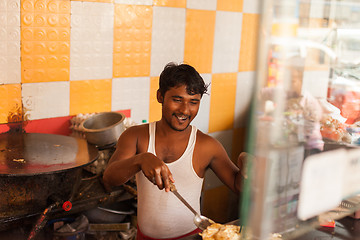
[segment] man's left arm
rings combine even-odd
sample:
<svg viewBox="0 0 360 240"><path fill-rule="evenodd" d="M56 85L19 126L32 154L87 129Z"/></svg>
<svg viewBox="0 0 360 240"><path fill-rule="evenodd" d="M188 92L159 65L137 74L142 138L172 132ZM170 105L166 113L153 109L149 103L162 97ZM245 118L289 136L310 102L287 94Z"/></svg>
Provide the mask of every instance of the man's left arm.
<svg viewBox="0 0 360 240"><path fill-rule="evenodd" d="M221 144L219 146L212 148L215 152L213 159L211 160L210 167L220 180L227 186L235 193L238 194L241 192L243 183L245 178L247 178L246 172L246 168L247 164L246 163L248 158L248 154L244 152L239 155L238 159L236 164L229 158L224 148L223 148Z"/></svg>

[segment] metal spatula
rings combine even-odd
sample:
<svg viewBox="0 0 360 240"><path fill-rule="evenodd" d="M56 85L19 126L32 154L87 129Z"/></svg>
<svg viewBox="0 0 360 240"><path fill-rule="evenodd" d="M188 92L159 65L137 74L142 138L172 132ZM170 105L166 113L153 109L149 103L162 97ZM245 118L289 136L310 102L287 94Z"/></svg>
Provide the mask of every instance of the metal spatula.
<svg viewBox="0 0 360 240"><path fill-rule="evenodd" d="M184 198L180 195L175 186L172 182L170 188L170 189L173 194L186 206L187 206L189 210L191 210L194 214L194 222L197 227L202 230L204 230L213 223L215 222L206 217L199 214Z"/></svg>

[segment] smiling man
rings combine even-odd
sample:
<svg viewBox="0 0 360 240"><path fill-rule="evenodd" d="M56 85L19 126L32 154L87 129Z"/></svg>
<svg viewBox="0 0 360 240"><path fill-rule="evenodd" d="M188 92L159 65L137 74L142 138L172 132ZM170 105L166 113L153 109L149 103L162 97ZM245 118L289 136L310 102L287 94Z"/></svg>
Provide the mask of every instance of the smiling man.
<svg viewBox="0 0 360 240"><path fill-rule="evenodd" d="M231 161L222 145L215 139L199 130L190 124L197 114L199 109L202 96L207 92L207 86L197 71L191 65L170 63L165 66L160 76L157 94L157 100L162 106L162 117L159 121L128 128L119 138L115 152L112 156L104 173L103 179L105 186L109 189L113 186L119 186L136 176L138 196L138 228L137 239L176 239L199 231L193 221L194 215L170 192L170 182L174 184L183 197L200 213L200 196L205 172L209 167L216 174L218 178L234 192L239 193L243 178L242 171L238 170L243 166L245 154L240 154L238 161L238 167Z"/></svg>

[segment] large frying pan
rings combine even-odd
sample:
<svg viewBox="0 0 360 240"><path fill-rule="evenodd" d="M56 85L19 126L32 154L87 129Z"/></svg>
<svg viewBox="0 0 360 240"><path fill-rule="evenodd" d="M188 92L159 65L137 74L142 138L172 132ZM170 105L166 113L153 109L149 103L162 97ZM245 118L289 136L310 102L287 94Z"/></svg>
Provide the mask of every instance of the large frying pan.
<svg viewBox="0 0 360 240"><path fill-rule="evenodd" d="M74 189L81 180L81 175L82 167L90 164L98 158L98 151L95 146L88 144L86 140L74 137L50 134L30 133L5 133L0 135L0 221L8 218L12 218L24 215L29 215L41 212L46 208L54 201L60 200L65 201L69 199L73 193Z"/></svg>

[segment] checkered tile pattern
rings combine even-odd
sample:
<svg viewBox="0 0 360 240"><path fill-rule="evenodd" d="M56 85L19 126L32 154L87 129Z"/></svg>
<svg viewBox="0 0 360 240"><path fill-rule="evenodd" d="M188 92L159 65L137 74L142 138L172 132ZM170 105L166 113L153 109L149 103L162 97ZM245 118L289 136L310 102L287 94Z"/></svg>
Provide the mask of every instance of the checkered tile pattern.
<svg viewBox="0 0 360 240"><path fill-rule="evenodd" d="M161 115L161 107L155 98L158 77L166 63L172 61L190 63L200 72L206 82L210 84L210 94L203 97L199 113L193 123L202 131L216 135L221 132L231 136L245 126L244 116L248 107L254 79L257 33L259 18L258 0L123 0L89 0L85 1L55 0L0 0L0 91L2 98L0 105L0 124L11 122L13 114L25 114L29 120L62 117L85 113L108 111L130 110L132 120L139 123L143 120L151 121L158 120ZM231 141L227 150L231 151Z"/></svg>

